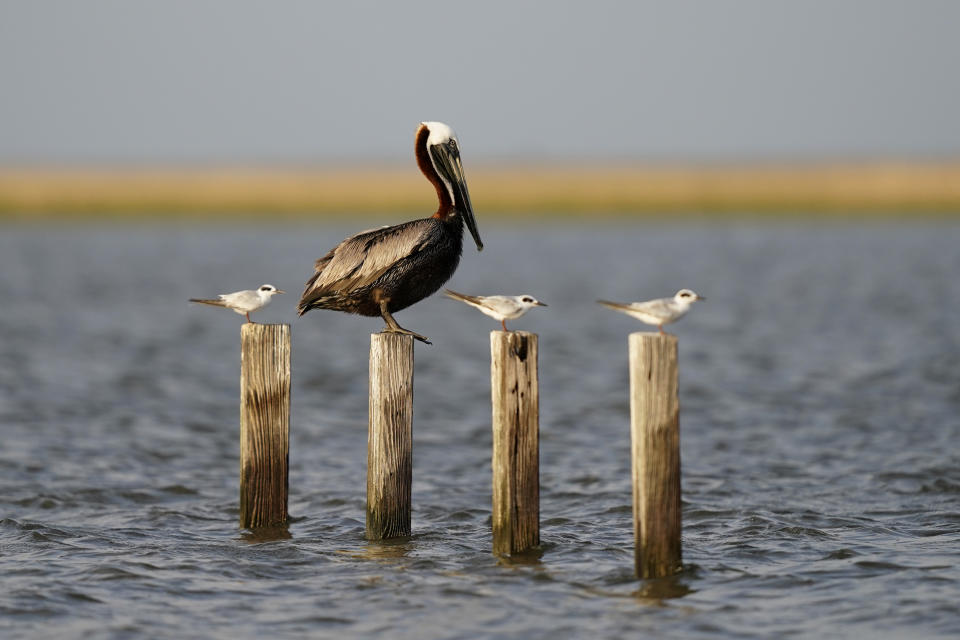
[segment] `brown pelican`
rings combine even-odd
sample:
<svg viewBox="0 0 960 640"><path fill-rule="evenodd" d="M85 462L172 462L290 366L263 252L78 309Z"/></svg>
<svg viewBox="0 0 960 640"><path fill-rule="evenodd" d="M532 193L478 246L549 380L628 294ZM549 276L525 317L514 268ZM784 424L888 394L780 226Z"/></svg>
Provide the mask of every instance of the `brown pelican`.
<svg viewBox="0 0 960 640"><path fill-rule="evenodd" d="M483 247L476 224L461 162L458 139L450 126L439 122L422 122L415 134L415 154L419 168L436 189L439 201L438 210L430 217L359 233L344 240L315 264L315 273L308 281L298 306L300 316L312 309L331 309L368 316L380 315L387 324L383 331L410 335L423 342L431 344L424 336L400 327L391 314L408 307L437 291L452 275L457 268L462 251L463 223L468 227L479 251Z"/></svg>

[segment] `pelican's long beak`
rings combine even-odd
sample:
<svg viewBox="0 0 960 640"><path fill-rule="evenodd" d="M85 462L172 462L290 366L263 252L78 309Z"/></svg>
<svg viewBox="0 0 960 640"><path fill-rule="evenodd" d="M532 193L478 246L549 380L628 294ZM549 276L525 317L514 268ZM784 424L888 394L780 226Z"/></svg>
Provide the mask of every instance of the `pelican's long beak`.
<svg viewBox="0 0 960 640"><path fill-rule="evenodd" d="M478 251L482 251L483 245L477 226L466 182L464 180L455 183L455 189L463 200L462 204L464 220L476 244Z"/></svg>
<svg viewBox="0 0 960 640"><path fill-rule="evenodd" d="M437 145L429 149L437 167L445 171L452 186L454 205L463 216L464 221L476 244L478 251L482 251L483 244L479 234L459 153L456 149L451 150L445 145Z"/></svg>

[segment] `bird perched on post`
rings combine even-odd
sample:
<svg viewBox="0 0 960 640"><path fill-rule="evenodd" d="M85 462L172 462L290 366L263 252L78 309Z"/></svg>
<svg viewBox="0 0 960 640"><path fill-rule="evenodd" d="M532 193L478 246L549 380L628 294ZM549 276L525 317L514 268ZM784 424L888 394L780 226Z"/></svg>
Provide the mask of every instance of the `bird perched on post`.
<svg viewBox="0 0 960 640"><path fill-rule="evenodd" d="M267 306L275 294L286 293L269 284L265 284L255 290L245 290L219 295L217 299L202 299L190 298L190 302L198 303L227 308L241 315L245 315L249 323L253 323L249 314Z"/></svg>
<svg viewBox="0 0 960 640"><path fill-rule="evenodd" d="M437 211L430 217L359 233L344 240L315 263L315 273L307 282L298 306L300 316L313 309L329 309L369 316L381 316L387 325L383 331L410 335L424 343L431 344L424 336L400 327L391 314L408 307L437 291L454 274L461 256L464 223L472 235L478 250L483 248L477 227L461 162L459 143L454 131L447 125L439 122L422 122L415 135L415 155L418 167L435 188L439 202Z"/></svg>
<svg viewBox="0 0 960 640"><path fill-rule="evenodd" d="M696 301L705 299L689 289L681 289L671 298L664 298L641 302L621 303L598 300L598 303L609 308L627 314L647 324L658 326L659 333L663 334L663 325L674 322L684 316L689 310L692 304Z"/></svg>
<svg viewBox="0 0 960 640"><path fill-rule="evenodd" d="M504 320L519 318L531 309L537 306L549 306L528 295L508 296L503 295L487 296L472 296L460 293L448 289L444 292L450 298L464 302L485 314L500 321L504 331L508 331Z"/></svg>

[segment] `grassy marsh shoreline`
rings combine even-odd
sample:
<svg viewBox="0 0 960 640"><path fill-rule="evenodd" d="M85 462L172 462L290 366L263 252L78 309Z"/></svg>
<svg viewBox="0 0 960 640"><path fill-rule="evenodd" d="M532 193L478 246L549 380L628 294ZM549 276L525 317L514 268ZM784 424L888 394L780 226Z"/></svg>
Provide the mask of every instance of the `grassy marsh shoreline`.
<svg viewBox="0 0 960 640"><path fill-rule="evenodd" d="M485 216L536 217L544 215L629 217L670 213L695 215L744 213L771 218L790 213L892 217L906 213L948 218L960 214L960 161L929 163L791 164L682 166L622 165L588 166L478 165L467 170L474 207ZM45 168L0 168L0 219L28 221L99 218L136 220L161 215L178 219L212 219L236 217L255 219L264 215L293 220L373 214L424 213L435 207L435 197L415 167L403 166L368 167L266 168L218 167L178 168Z"/></svg>

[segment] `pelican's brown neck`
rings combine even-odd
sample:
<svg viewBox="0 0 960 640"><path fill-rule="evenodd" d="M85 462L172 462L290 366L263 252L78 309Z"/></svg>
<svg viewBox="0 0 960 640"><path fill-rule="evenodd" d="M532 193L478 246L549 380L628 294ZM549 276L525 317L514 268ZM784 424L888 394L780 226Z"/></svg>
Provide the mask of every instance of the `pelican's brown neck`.
<svg viewBox="0 0 960 640"><path fill-rule="evenodd" d="M427 147L427 142L430 132L426 125L421 125L417 132L415 140L415 153L418 165L421 171L434 186L438 196L439 204L438 209L432 217L444 220L448 218L453 210L453 203L447 190L430 159Z"/></svg>

